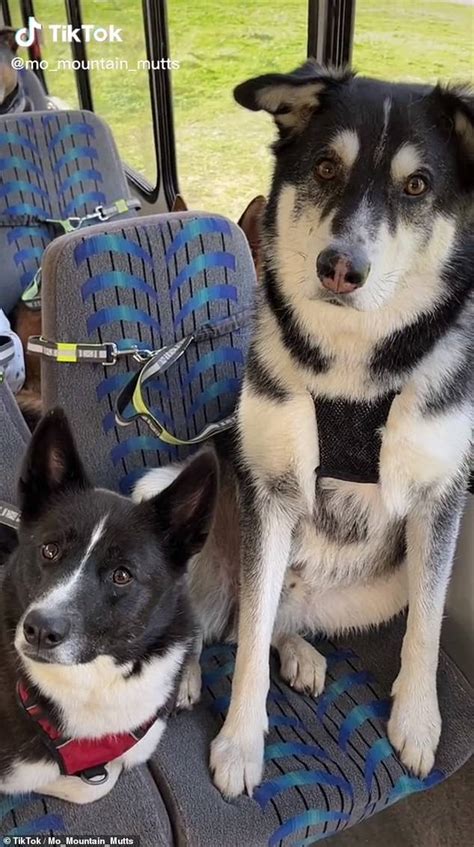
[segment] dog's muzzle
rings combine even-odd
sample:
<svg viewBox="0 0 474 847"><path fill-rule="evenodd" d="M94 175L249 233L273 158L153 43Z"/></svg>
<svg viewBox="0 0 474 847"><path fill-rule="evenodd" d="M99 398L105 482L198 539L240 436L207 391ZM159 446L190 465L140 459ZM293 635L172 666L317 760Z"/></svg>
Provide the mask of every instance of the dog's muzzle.
<svg viewBox="0 0 474 847"><path fill-rule="evenodd" d="M362 249L340 249L329 247L322 251L317 257L316 266L318 276L322 284L327 290L340 294L350 293L363 285L367 279L370 269L370 264L366 255Z"/></svg>

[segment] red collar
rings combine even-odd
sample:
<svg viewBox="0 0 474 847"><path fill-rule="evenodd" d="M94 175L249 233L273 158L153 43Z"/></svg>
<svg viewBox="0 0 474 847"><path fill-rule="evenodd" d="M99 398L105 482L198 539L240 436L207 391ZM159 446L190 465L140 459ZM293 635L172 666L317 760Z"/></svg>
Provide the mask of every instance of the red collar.
<svg viewBox="0 0 474 847"><path fill-rule="evenodd" d="M76 739L62 735L55 725L38 695L31 692L24 681L20 680L17 685L17 694L19 703L34 724L41 737L44 744L59 766L62 775L77 775L97 784L104 782L107 777L105 765L121 756L134 746L146 733L155 721L155 717L132 732L105 736L91 739L86 738Z"/></svg>

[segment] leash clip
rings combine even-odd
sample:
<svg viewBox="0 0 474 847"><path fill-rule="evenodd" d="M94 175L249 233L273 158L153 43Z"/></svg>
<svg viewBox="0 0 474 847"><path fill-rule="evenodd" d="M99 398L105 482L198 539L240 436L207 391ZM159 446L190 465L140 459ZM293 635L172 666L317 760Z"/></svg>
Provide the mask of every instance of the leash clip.
<svg viewBox="0 0 474 847"><path fill-rule="evenodd" d="M145 363L155 355L156 351L145 349L140 349L136 347L132 355L133 360L141 364Z"/></svg>
<svg viewBox="0 0 474 847"><path fill-rule="evenodd" d="M130 356L136 361L142 365L155 355L155 351L151 350L141 350L135 346L120 350L115 342L104 342L103 346L107 348L107 359L102 362L104 367L112 366L116 364L118 359Z"/></svg>
<svg viewBox="0 0 474 847"><path fill-rule="evenodd" d="M67 223L70 231L75 231L81 227L84 220L85 219L78 216L74 216L67 218Z"/></svg>
<svg viewBox="0 0 474 847"><path fill-rule="evenodd" d="M104 209L105 208L101 205L100 205L96 207L94 217L97 217L99 221L104 222L109 220L113 215L111 214L107 214Z"/></svg>
<svg viewBox="0 0 474 847"><path fill-rule="evenodd" d="M127 355L127 351L123 351L119 350L115 342L104 342L104 347L106 347L107 357L101 364L105 367L115 366L119 357Z"/></svg>

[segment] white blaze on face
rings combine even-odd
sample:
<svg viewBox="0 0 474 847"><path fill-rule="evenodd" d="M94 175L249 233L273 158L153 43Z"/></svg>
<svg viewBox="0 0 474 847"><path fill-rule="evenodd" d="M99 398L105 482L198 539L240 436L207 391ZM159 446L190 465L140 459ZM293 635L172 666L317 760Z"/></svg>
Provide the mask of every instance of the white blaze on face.
<svg viewBox="0 0 474 847"><path fill-rule="evenodd" d="M103 535L108 515L106 515L96 524L91 534L90 540L77 568L69 579L59 584L47 595L42 600L35 608L47 609L62 605L70 598L73 587L78 582L86 564L100 539Z"/></svg>
<svg viewBox="0 0 474 847"><path fill-rule="evenodd" d="M392 101L390 97L385 97L383 105L383 123L378 143L375 149L374 158L374 164L378 165L382 158L386 144Z"/></svg>
<svg viewBox="0 0 474 847"><path fill-rule="evenodd" d="M348 170L352 168L356 160L360 150L360 141L356 130L344 129L337 134L332 141L330 146L343 163Z"/></svg>

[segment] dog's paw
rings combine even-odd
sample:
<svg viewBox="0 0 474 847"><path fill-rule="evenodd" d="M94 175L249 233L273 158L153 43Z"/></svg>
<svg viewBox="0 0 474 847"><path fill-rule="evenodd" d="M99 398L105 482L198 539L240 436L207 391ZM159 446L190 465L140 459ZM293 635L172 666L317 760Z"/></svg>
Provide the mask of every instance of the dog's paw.
<svg viewBox="0 0 474 847"><path fill-rule="evenodd" d="M313 646L300 636L290 636L280 640L278 644L278 651L280 659L280 674L284 681L297 691L316 697L320 695L324 688L327 663L325 657L318 652Z"/></svg>
<svg viewBox="0 0 474 847"><path fill-rule="evenodd" d="M177 696L176 707L177 710L190 710L199 701L201 692L201 668L198 659L194 658L189 660L184 669Z"/></svg>
<svg viewBox="0 0 474 847"><path fill-rule="evenodd" d="M245 792L251 797L255 788L260 782L263 774L264 752L264 733L262 732L252 737L243 738L242 736L225 734L225 726L211 744L210 765L215 785L225 797L235 797Z"/></svg>
<svg viewBox="0 0 474 847"><path fill-rule="evenodd" d="M435 687L422 686L419 680L407 681L400 672L391 692L394 698L390 719L388 725L388 736L404 765L408 768L417 776L424 778L429 774L433 767L441 730L441 719Z"/></svg>

